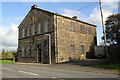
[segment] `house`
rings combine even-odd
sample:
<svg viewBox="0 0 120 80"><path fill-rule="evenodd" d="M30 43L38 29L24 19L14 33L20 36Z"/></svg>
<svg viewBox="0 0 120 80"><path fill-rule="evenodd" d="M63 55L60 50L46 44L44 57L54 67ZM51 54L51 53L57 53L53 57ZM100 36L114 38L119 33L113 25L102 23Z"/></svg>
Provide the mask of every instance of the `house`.
<svg viewBox="0 0 120 80"><path fill-rule="evenodd" d="M18 49L18 62L27 62L36 63L34 62L41 63L50 63L48 64L63 62L73 60L79 60L89 58L88 56L87 58L87 54L94 54L93 51L94 51L94 47L97 43L96 42L96 26L92 24L78 20L76 16L75 16L72 18L55 13L51 12L41 9L37 8L37 5L33 5L31 8L31 9L19 26L19 30Z"/></svg>

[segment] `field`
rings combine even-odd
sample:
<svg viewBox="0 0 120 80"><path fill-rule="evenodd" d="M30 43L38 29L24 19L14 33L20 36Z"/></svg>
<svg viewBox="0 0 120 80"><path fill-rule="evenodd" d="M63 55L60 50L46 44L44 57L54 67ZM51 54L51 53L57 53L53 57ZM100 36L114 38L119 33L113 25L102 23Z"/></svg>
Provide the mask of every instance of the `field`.
<svg viewBox="0 0 120 80"><path fill-rule="evenodd" d="M0 60L0 64L9 64L16 63L16 62L8 60Z"/></svg>

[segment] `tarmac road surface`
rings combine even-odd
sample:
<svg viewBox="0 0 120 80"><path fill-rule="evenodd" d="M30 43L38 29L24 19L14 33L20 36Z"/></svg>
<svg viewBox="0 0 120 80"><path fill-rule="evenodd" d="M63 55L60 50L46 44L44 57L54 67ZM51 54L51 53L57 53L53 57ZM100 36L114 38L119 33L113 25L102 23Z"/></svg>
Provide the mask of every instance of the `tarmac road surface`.
<svg viewBox="0 0 120 80"><path fill-rule="evenodd" d="M14 64L3 64L2 67L2 78L50 78L55 80L55 79L59 80L58 79L62 80L62 78L118 78L118 75L112 74L110 74L97 73L89 72L79 71L69 70L65 70L50 68L39 66L26 65Z"/></svg>

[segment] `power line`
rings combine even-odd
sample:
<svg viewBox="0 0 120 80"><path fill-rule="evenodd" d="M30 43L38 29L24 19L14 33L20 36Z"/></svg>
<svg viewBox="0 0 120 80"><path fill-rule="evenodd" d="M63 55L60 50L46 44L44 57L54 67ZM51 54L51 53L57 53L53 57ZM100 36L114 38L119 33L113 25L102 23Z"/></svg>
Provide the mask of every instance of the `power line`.
<svg viewBox="0 0 120 80"><path fill-rule="evenodd" d="M92 4L96 4L98 2L95 2L91 3L78 9L77 11L78 11L87 7L91 6Z"/></svg>
<svg viewBox="0 0 120 80"><path fill-rule="evenodd" d="M75 11L78 11L82 9L84 9L92 5L97 3L98 4L97 2L92 2L94 3L91 3L78 9ZM75 13L76 12L71 12L71 14Z"/></svg>

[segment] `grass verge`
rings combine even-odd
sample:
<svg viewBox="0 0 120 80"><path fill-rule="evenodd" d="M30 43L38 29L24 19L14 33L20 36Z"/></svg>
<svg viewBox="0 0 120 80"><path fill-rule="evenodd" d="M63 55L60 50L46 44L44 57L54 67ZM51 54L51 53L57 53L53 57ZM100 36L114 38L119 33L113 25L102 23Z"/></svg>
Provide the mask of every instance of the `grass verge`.
<svg viewBox="0 0 120 80"><path fill-rule="evenodd" d="M102 68L114 71L119 72L120 72L120 63L110 63L108 64L95 65L91 65L94 67Z"/></svg>
<svg viewBox="0 0 120 80"><path fill-rule="evenodd" d="M0 60L0 64L9 64L16 63L16 62L8 60Z"/></svg>

